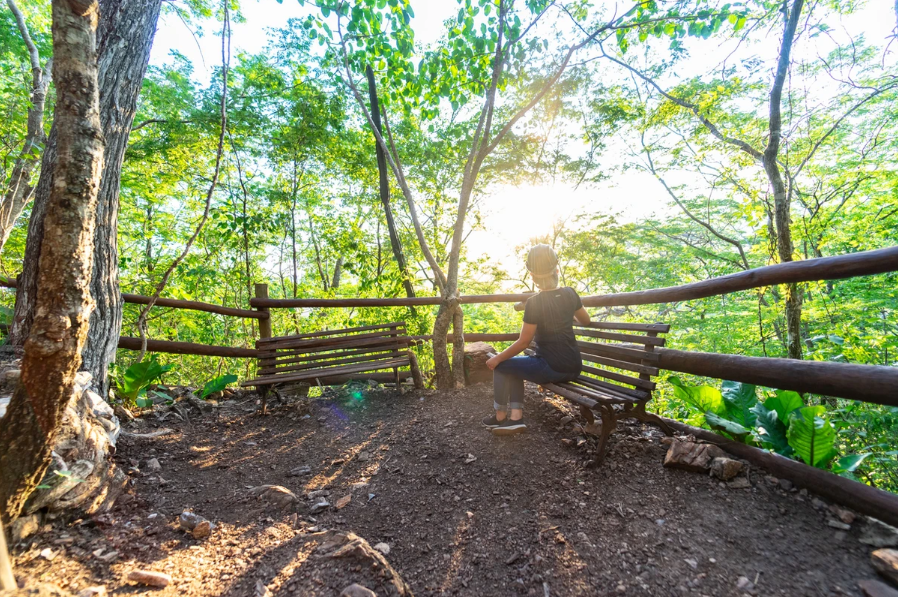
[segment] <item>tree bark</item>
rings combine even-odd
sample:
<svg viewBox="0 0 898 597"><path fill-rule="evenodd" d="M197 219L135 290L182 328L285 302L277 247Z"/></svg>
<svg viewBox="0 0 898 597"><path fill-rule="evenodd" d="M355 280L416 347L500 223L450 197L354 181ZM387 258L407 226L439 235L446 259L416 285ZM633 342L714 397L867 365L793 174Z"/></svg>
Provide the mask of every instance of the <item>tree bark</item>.
<svg viewBox="0 0 898 597"><path fill-rule="evenodd" d="M152 43L161 6L161 0L101 0L99 6L98 49L98 75L100 94L100 119L106 143L106 149L96 210L91 291L96 307L92 315L87 343L83 355L83 369L91 372L94 386L99 394L105 398L110 387L107 378L108 366L114 359L122 322L122 305L118 277L117 228L121 168ZM43 156L41 175L35 193L22 272L17 292L14 320L10 334L11 344L23 345L29 335L35 316L35 301L47 203L51 192L50 172L57 158L57 135L55 122Z"/></svg>
<svg viewBox="0 0 898 597"><path fill-rule="evenodd" d="M34 187L30 185L32 172L39 161L39 151L45 140L43 121L46 98L51 78L52 57L42 69L38 50L32 40L23 15L13 0L6 1L14 16L21 35L28 50L32 74L31 106L27 115L26 134L21 152L14 165L10 179L0 206L0 251L4 247L17 220L26 205L33 195Z"/></svg>
<svg viewBox="0 0 898 597"><path fill-rule="evenodd" d="M390 190L386 160L384 151L380 144L375 142L376 155L379 174L379 191L387 224L392 250L400 273L407 297L414 297L415 293L411 283L407 264L396 228L390 201ZM373 72L370 66L366 66L366 71L371 109L371 117L378 134L383 135L379 103L376 90L376 85Z"/></svg>
<svg viewBox="0 0 898 597"><path fill-rule="evenodd" d="M58 96L55 118L58 158L53 165L51 191L47 201L42 232L53 242L44 243L41 249L34 318L24 348L21 379L9 405L0 434L0 514L7 522L17 517L31 491L36 487L49 463L50 449L72 390L87 337L92 303L90 287L95 220L93 216L100 188L103 163L103 139L99 111L99 92L96 41L97 37L98 5L96 0L54 0L52 4L53 23L54 77Z"/></svg>

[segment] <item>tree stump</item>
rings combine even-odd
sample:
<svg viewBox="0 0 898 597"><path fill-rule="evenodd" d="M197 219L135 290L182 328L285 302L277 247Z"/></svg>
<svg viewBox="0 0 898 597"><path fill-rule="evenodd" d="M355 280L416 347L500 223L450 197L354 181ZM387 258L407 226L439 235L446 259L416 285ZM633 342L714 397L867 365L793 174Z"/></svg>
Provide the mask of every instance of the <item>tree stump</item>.
<svg viewBox="0 0 898 597"><path fill-rule="evenodd" d="M493 373L486 365L486 361L490 358L489 353L496 354L498 351L490 345L483 342L474 342L465 346L464 366L465 382L466 386L469 386L480 383L491 383L493 378Z"/></svg>

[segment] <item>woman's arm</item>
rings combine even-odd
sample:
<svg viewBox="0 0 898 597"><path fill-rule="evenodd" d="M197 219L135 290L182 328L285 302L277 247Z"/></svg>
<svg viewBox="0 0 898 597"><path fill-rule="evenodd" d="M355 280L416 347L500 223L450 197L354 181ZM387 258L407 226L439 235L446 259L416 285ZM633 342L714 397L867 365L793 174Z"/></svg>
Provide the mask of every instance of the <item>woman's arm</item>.
<svg viewBox="0 0 898 597"><path fill-rule="evenodd" d="M580 307L574 314L574 319L581 325L588 325L591 321L590 316L584 307Z"/></svg>
<svg viewBox="0 0 898 597"><path fill-rule="evenodd" d="M513 344L496 356L489 359L486 364L489 369L494 370L497 365L506 360L517 355L527 348L528 348L534 337L537 328L537 324L523 323L519 338Z"/></svg>

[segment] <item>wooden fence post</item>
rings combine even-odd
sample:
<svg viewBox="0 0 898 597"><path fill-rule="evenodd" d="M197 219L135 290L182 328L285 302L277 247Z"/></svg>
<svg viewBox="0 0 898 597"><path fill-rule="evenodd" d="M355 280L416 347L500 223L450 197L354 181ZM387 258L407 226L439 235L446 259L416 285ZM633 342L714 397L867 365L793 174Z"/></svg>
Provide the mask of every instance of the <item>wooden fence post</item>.
<svg viewBox="0 0 898 597"><path fill-rule="evenodd" d="M267 339L272 337L272 329L270 315L270 310L266 307L261 307L256 309L268 316L259 320L259 325L260 339ZM268 285L264 283L254 283L255 298L265 299L269 298L268 289Z"/></svg>

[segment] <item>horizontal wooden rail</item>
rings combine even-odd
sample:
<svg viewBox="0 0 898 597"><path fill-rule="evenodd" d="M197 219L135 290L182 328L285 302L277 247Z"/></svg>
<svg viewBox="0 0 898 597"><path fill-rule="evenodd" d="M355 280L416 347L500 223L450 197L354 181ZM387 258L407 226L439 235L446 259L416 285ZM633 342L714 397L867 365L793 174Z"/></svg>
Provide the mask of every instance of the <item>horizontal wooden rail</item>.
<svg viewBox="0 0 898 597"><path fill-rule="evenodd" d="M894 494L857 482L776 454L730 440L712 432L687 425L677 421L664 418L665 422L678 431L719 446L737 457L747 460L753 464L762 467L775 476L791 480L796 486L805 488L812 492L892 525L898 525L898 495Z"/></svg>
<svg viewBox="0 0 898 597"><path fill-rule="evenodd" d="M184 342L153 340L147 340L147 351L152 352L190 355L211 356L235 358L256 358L259 352L254 349L217 346ZM141 338L123 336L119 338L118 348L130 350L141 350Z"/></svg>
<svg viewBox="0 0 898 597"><path fill-rule="evenodd" d="M228 307L201 302L177 299L163 298L156 299L155 305L161 307L169 307L173 308L200 311L235 317L260 319L267 319L271 316L266 312ZM124 302L134 304L149 304L151 297L140 295L123 293L122 295Z"/></svg>
<svg viewBox="0 0 898 597"><path fill-rule="evenodd" d="M898 246L889 248L837 256L789 262L749 270L686 285L633 292L585 297L581 301L587 307L616 306L668 303L699 299L751 289L789 283L842 279L852 277L879 274L898 270Z"/></svg>
<svg viewBox="0 0 898 597"><path fill-rule="evenodd" d="M227 307L203 302L168 298L158 298L155 303L157 306L200 311L235 317L261 319L266 319L270 317L269 313L246 309ZM122 298L124 302L132 304L149 304L151 297L127 293L122 293ZM14 280L0 278L0 286L16 288L18 283Z"/></svg>
<svg viewBox="0 0 898 597"><path fill-rule="evenodd" d="M655 350L660 356L658 368L706 377L754 384L779 389L818 394L898 407L898 367L893 367L799 360L780 358L753 357L697 352L689 352L672 349L659 348Z"/></svg>
<svg viewBox="0 0 898 597"><path fill-rule="evenodd" d="M464 338L466 343L481 342L512 342L518 339L519 333L465 333ZM412 341L421 342L432 341L433 335L419 335L407 337ZM454 340L454 334L447 334L447 341L451 344Z"/></svg>
<svg viewBox="0 0 898 597"><path fill-rule="evenodd" d="M299 308L322 307L338 308L345 307L394 307L417 306L440 305L443 301L442 297L399 297L397 298L353 298L331 299L316 298L300 299L262 299L254 298L250 299L250 305L255 308ZM523 301L530 297L533 293L514 294L466 295L458 298L461 304L507 303L515 303Z"/></svg>

